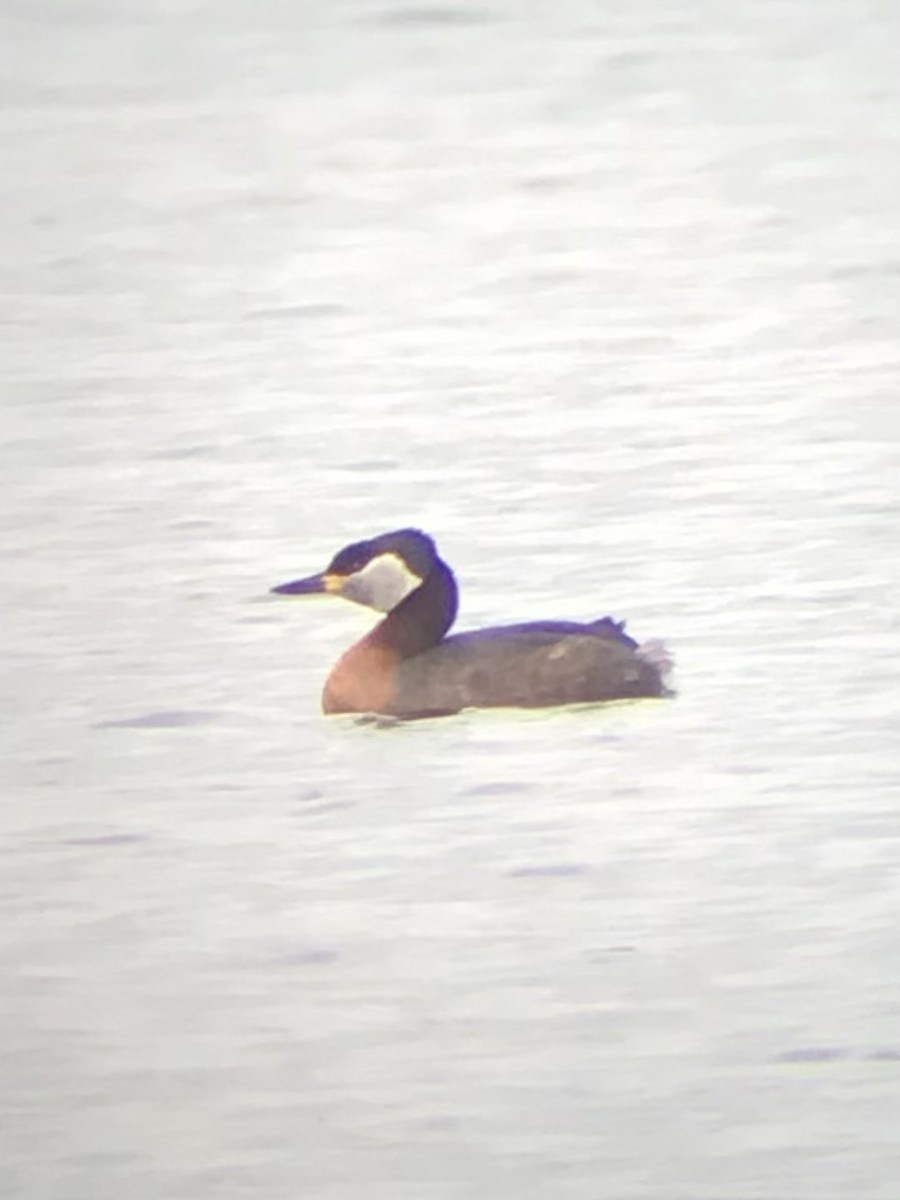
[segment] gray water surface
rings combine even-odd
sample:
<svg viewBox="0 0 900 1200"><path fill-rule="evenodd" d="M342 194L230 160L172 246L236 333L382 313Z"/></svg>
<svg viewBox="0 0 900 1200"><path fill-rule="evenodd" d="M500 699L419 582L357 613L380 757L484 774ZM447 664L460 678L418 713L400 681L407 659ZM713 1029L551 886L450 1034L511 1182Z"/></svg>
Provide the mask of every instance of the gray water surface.
<svg viewBox="0 0 900 1200"><path fill-rule="evenodd" d="M0 1043L0 1195L31 1200L484 1200L895 1200L900 1193L900 702L898 500L900 473L900 9L877 0L636 0L629 4L327 0L60 4L37 0L0 16L0 295L4 591ZM431 531L462 582L461 627L534 618L626 617L635 636L665 638L678 662L673 701L553 712L492 712L391 727L321 717L318 696L330 662L369 622L361 609L267 597L268 586L322 566L344 542L409 523Z"/></svg>

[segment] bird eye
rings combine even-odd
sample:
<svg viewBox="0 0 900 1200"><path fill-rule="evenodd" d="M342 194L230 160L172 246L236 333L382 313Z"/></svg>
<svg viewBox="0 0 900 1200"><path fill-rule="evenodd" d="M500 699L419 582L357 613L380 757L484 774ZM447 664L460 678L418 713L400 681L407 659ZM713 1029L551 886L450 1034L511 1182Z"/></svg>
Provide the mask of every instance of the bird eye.
<svg viewBox="0 0 900 1200"><path fill-rule="evenodd" d="M356 573L363 568L368 560L366 556L359 552L341 552L333 560L329 568L329 572L343 576L348 576Z"/></svg>

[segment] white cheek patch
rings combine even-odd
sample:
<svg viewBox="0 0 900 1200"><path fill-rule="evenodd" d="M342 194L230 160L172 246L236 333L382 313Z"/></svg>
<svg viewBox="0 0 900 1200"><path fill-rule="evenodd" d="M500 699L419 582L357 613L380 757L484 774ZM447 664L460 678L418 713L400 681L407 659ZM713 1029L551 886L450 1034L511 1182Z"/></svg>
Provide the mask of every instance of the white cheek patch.
<svg viewBox="0 0 900 1200"><path fill-rule="evenodd" d="M341 596L381 612L387 613L397 606L405 597L422 583L422 579L410 570L402 559L389 552L372 560L360 571L347 577L341 590Z"/></svg>

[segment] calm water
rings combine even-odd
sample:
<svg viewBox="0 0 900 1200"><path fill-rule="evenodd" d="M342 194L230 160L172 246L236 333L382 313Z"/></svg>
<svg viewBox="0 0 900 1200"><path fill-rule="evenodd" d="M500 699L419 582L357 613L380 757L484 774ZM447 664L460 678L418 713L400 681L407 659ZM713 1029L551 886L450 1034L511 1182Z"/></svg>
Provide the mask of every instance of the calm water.
<svg viewBox="0 0 900 1200"><path fill-rule="evenodd" d="M900 10L886 0L637 0L629 4L354 0L35 3L6 6L0 36L0 245L4 587L0 1044L0 1195L31 1200L484 1200L895 1200L900 1191L900 553L900 73ZM345 541L410 522L434 532L463 583L462 626L535 617L627 616L638 637L665 637L678 658L677 700L601 710L477 714L389 729L320 717L317 700L327 667L368 618L336 603L270 601L268 585L320 566Z"/></svg>

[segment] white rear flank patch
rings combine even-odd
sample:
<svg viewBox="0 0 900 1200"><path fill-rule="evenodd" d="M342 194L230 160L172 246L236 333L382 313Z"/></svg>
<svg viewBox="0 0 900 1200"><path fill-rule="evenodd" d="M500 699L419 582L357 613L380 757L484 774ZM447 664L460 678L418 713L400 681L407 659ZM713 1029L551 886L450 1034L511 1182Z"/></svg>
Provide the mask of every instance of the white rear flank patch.
<svg viewBox="0 0 900 1200"><path fill-rule="evenodd" d="M394 553L386 553L369 561L363 569L347 577L341 590L341 596L386 614L397 606L405 597L422 583L422 579L410 570L406 563Z"/></svg>

